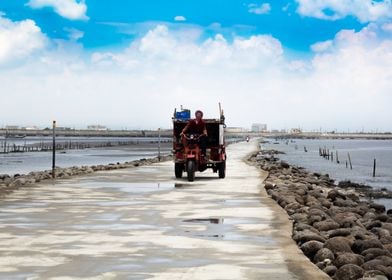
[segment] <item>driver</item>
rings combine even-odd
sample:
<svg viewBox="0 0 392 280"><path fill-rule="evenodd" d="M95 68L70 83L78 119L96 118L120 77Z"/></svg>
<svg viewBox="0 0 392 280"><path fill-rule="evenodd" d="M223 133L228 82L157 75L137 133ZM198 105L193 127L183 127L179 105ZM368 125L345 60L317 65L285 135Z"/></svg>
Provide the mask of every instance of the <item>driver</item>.
<svg viewBox="0 0 392 280"><path fill-rule="evenodd" d="M203 112L199 110L198 109L195 113L195 119L191 119L181 132L180 136L185 136L183 135L187 133L192 134L198 134L199 136L199 141L201 152L203 156L206 156L207 135L207 132L206 125L202 118L203 116Z"/></svg>

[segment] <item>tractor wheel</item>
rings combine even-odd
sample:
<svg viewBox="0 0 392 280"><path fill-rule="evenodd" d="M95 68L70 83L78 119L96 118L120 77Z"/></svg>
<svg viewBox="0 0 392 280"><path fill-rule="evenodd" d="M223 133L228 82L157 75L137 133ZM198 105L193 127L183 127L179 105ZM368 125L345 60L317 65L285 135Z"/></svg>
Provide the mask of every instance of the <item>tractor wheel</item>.
<svg viewBox="0 0 392 280"><path fill-rule="evenodd" d="M183 164L177 163L175 163L175 177L178 178L182 178L183 170Z"/></svg>
<svg viewBox="0 0 392 280"><path fill-rule="evenodd" d="M226 169L226 165L225 162L222 162L219 166L218 172L219 176L219 178L225 178Z"/></svg>
<svg viewBox="0 0 392 280"><path fill-rule="evenodd" d="M193 180L194 182L195 174L195 162L191 160L189 162L188 160L187 167L187 175L188 181L192 182Z"/></svg>

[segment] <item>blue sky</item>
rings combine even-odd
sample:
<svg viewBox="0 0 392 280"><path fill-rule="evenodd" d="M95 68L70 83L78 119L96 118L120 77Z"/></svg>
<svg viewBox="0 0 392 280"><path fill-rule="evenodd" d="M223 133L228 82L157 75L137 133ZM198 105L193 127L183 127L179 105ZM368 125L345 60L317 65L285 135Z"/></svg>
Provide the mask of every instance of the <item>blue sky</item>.
<svg viewBox="0 0 392 280"><path fill-rule="evenodd" d="M307 54L310 50L310 45L316 42L331 39L340 29L352 29L359 30L367 24L361 23L355 17L350 16L331 22L303 16L297 13L298 4L292 1L275 0L270 5L270 11L260 14L250 12L250 4L260 5L267 2L254 1L200 0L187 1L179 0L164 1L160 0L151 1L97 0L84 1L88 8L85 14L89 20L70 20L54 12L49 6L38 9L33 9L27 5L28 1L24 0L14 0L1 3L0 8L11 20L18 21L28 18L33 19L46 35L54 39L67 39L69 34L66 29L77 29L84 32L84 36L79 40L86 49L121 47L128 44L136 37L145 35L146 29L141 26L134 30L134 34L130 34L120 27L126 25L133 25L143 23L164 23L178 25L173 28L184 28L188 25L197 25L205 31L204 36L210 36L214 34L221 33L231 40L233 36L242 36L246 37L257 34L269 34L280 40L286 49ZM175 16L183 16L186 20L179 22L175 21ZM212 24L219 24L221 28L211 29Z"/></svg>
<svg viewBox="0 0 392 280"><path fill-rule="evenodd" d="M388 0L322 0L308 1L304 0L284 1L170 0L127 1L121 0L12 0L0 2L0 78L3 88L0 92L1 97L12 96L22 110L4 109L0 126L11 124L44 126L54 118L65 126L82 127L93 122L116 128L142 128L169 127L171 110L181 104L194 110L200 108L212 117L216 114L217 103L221 102L226 107L228 125L249 127L252 122L265 122L272 128L301 127L308 130L324 129L329 130L392 130L390 122L392 116L386 104L391 101L392 55L392 3ZM148 117L141 117L149 110Z"/></svg>

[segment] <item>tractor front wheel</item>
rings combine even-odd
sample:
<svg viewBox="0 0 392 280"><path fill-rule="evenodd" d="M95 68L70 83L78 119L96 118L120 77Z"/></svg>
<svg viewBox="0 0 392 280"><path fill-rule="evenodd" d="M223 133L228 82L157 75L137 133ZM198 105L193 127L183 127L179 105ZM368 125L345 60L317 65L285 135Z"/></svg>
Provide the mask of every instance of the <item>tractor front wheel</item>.
<svg viewBox="0 0 392 280"><path fill-rule="evenodd" d="M194 182L195 174L195 162L191 160L187 162L187 175L188 181L192 182L193 180Z"/></svg>

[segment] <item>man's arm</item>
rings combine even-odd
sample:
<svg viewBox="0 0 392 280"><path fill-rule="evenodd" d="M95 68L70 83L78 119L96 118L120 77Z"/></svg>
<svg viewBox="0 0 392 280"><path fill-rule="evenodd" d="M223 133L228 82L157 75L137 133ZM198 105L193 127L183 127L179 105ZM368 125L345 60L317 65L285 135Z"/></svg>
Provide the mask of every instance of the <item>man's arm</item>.
<svg viewBox="0 0 392 280"><path fill-rule="evenodd" d="M180 134L180 136L184 135L188 129L190 125L190 122L187 123L187 124L183 129Z"/></svg>
<svg viewBox="0 0 392 280"><path fill-rule="evenodd" d="M204 123L203 134L206 136L208 136L206 126Z"/></svg>

